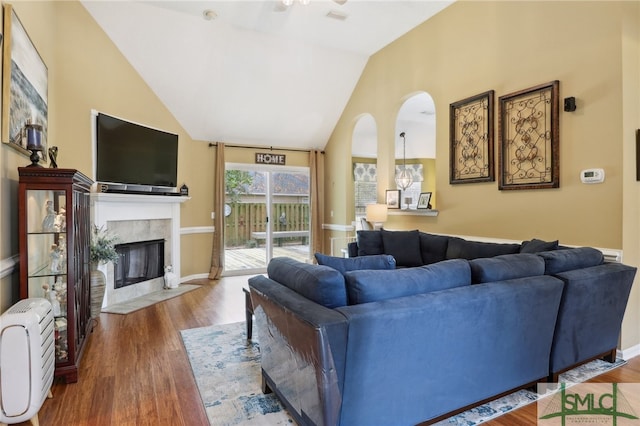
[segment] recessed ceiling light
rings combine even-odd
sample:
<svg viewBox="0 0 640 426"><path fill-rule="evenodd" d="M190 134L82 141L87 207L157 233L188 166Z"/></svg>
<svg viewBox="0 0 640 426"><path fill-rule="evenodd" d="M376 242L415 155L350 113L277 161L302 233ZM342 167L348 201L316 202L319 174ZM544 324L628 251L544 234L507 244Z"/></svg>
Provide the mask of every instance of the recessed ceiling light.
<svg viewBox="0 0 640 426"><path fill-rule="evenodd" d="M216 18L217 18L217 13L214 11L210 9L207 9L203 11L203 18L206 20L212 20Z"/></svg>

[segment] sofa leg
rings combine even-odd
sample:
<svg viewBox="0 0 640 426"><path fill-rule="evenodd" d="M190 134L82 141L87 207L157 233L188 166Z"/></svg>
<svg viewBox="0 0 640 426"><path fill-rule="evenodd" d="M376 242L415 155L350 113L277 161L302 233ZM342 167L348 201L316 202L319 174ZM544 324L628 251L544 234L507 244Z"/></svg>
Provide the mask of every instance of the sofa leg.
<svg viewBox="0 0 640 426"><path fill-rule="evenodd" d="M269 385L268 385L267 381L263 375L262 377L262 381L261 386L263 394L269 394L273 392Z"/></svg>
<svg viewBox="0 0 640 426"><path fill-rule="evenodd" d="M616 361L617 350L615 348L613 349L603 357L604 360L608 362L613 363Z"/></svg>

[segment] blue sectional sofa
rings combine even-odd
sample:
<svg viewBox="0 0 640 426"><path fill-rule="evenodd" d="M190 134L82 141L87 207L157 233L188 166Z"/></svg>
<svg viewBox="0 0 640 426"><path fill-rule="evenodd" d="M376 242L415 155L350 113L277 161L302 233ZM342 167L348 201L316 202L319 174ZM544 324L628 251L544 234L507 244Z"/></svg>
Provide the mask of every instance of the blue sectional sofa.
<svg viewBox="0 0 640 426"><path fill-rule="evenodd" d="M418 243L405 241L404 247L417 249L422 264L405 252L390 254L405 234L385 235L393 240L383 251L346 259L317 255L319 265L301 263L289 258L275 258L269 263L267 276L252 277L249 282L261 351L262 372L265 391L274 390L300 425L405 425L434 422L517 389L534 385L576 364L615 351L622 318L636 269L622 264L604 263L602 253L590 247L527 253L526 245L533 252L555 244L537 241L515 246L472 242L466 248L463 239L418 233ZM369 237L375 239L384 235L379 230L360 238L358 246Z"/></svg>

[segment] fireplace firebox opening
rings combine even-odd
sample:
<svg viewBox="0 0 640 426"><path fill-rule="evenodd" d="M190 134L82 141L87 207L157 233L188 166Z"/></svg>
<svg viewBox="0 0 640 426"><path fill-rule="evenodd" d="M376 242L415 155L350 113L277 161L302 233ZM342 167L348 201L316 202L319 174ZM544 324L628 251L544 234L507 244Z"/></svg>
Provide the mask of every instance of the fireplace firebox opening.
<svg viewBox="0 0 640 426"><path fill-rule="evenodd" d="M116 289L124 287L163 276L164 272L164 245L165 241L162 239L143 241L119 244L114 246L119 256L119 260L114 266L114 286Z"/></svg>

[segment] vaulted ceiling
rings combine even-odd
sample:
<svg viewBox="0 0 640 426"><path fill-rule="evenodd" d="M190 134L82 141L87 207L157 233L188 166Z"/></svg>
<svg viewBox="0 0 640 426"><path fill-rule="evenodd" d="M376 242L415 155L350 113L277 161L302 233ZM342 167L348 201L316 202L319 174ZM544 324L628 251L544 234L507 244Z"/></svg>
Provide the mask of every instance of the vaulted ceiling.
<svg viewBox="0 0 640 426"><path fill-rule="evenodd" d="M297 0L287 7L279 0L249 1L105 1L83 0L83 5L193 139L237 144L310 149L323 149L370 56L450 4L453 0L404 1L398 0L312 0L305 6Z"/></svg>

